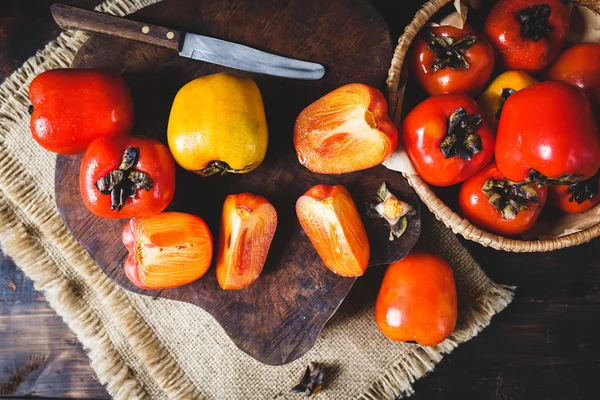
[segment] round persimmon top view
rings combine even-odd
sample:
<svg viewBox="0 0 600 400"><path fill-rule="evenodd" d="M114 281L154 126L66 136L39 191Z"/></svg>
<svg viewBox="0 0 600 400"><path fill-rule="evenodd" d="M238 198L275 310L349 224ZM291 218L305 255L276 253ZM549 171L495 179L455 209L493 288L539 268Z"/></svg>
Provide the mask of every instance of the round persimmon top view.
<svg viewBox="0 0 600 400"><path fill-rule="evenodd" d="M120 218L149 217L163 211L172 201L175 191L175 163L167 147L155 139L130 136L115 137L105 136L97 139L88 146L82 158L79 177L80 191L84 203L88 210L98 216L105 218Z"/></svg>
<svg viewBox="0 0 600 400"><path fill-rule="evenodd" d="M485 34L497 52L497 61L507 69L518 70L533 73L541 70L550 64L556 57L565 43L570 24L569 6L562 0L545 0L541 2L537 0L499 0L494 5L487 17L484 27Z"/></svg>
<svg viewBox="0 0 600 400"><path fill-rule="evenodd" d="M470 25L465 25L463 30L450 26L429 27L415 39L408 57L409 72L416 78L424 90L431 95L435 95L447 93L465 93L475 96L482 90L491 76L494 66L494 51L485 37L477 32Z"/></svg>
<svg viewBox="0 0 600 400"><path fill-rule="evenodd" d="M458 202L461 213L476 225L491 232L506 235L515 235L523 233L531 229L536 222L546 201L547 187L539 187L534 184L509 182L501 173L493 161L484 169L465 181L462 185L458 197Z"/></svg>
<svg viewBox="0 0 600 400"><path fill-rule="evenodd" d="M463 94L447 94L430 97L411 110L404 120L402 128L402 137L405 148L414 166L422 178L430 184L438 186L450 186L461 182L473 175L487 165L493 157L495 140L491 129L486 119L482 117L482 111L472 98Z"/></svg>

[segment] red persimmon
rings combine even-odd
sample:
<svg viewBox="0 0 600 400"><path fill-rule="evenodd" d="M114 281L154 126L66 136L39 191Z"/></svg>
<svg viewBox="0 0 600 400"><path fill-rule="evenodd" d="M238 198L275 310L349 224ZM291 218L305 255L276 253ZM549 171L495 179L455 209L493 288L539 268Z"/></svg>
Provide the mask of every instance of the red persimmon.
<svg viewBox="0 0 600 400"><path fill-rule="evenodd" d="M470 25L465 25L462 30L451 26L428 27L415 39L408 57L411 76L415 76L423 89L431 95L435 95L447 93L467 93L473 96L477 95L483 88L491 76L494 66L494 53L493 49L485 37L479 34Z"/></svg>
<svg viewBox="0 0 600 400"><path fill-rule="evenodd" d="M570 23L570 19L568 5L563 0L499 0L495 4L488 15L484 27L484 32L497 52L498 60L507 69L521 70L528 72L536 72L544 68L555 59L565 42Z"/></svg>
<svg viewBox="0 0 600 400"><path fill-rule="evenodd" d="M518 182L528 179L535 179L542 183L549 179L551 184L571 183L575 181L589 178L597 172L600 166L600 138L590 103L583 91L575 85L558 81L550 81L536 84L521 90L509 97L504 104L498 127L495 155L498 168L507 179Z"/></svg>
<svg viewBox="0 0 600 400"><path fill-rule="evenodd" d="M589 43L583 43L572 46L559 55L546 72L546 80L559 80L572 83L580 87L588 96L595 110L595 115L600 115L600 43L593 42Z"/></svg>
<svg viewBox="0 0 600 400"><path fill-rule="evenodd" d="M460 211L470 222L482 229L502 235L518 235L532 228L539 216L545 203L547 195L547 188L525 183L516 183L507 181L493 161L492 163L475 175L464 182L459 192L458 201Z"/></svg>
<svg viewBox="0 0 600 400"><path fill-rule="evenodd" d="M126 218L147 217L163 211L169 204L174 196L175 186L175 168L174 161L168 148L157 140L131 136L122 137L100 137L90 144L83 156L79 175L80 190L84 204L93 213L104 218Z"/></svg>
<svg viewBox="0 0 600 400"><path fill-rule="evenodd" d="M598 173L587 180L576 182L570 185L562 185L554 186L549 188L549 195L552 202L555 205L561 210L570 213L576 213L583 212L591 208L600 201L599 184L600 186L600 173Z"/></svg>
<svg viewBox="0 0 600 400"><path fill-rule="evenodd" d="M433 96L416 106L405 118L402 129L402 137L405 148L412 162L420 176L430 184L438 186L450 186L461 182L473 175L487 165L493 157L495 142L494 135L486 120L482 116L482 111L471 97L461 94L444 94L446 95Z"/></svg>
<svg viewBox="0 0 600 400"><path fill-rule="evenodd" d="M34 139L44 148L53 152L68 155L83 153L88 145L96 138L104 136L118 136L130 133L134 120L134 110L131 95L120 73L98 69L56 69L43 72L32 81L29 88L29 96L32 103L30 128Z"/></svg>
<svg viewBox="0 0 600 400"><path fill-rule="evenodd" d="M415 341L422 345L434 346L440 343L450 335L454 329L457 317L457 300L455 283L452 271L448 264L439 256L422 252L413 252L402 260L389 265L384 276L378 296L375 309L375 320L382 333L393 341Z"/></svg>

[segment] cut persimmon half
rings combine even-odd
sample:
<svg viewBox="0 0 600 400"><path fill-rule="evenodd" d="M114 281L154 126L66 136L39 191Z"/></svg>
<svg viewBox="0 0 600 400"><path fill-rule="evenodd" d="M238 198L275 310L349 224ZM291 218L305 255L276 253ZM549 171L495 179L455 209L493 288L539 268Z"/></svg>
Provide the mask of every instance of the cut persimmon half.
<svg viewBox="0 0 600 400"><path fill-rule="evenodd" d="M383 95L379 90L364 84L349 84L336 89L305 108L297 118L294 129L294 144L300 163L313 172L328 174L339 174L366 169L380 164L393 153L398 143L398 131L389 116L387 103Z"/></svg>
<svg viewBox="0 0 600 400"><path fill-rule="evenodd" d="M275 208L263 197L249 193L228 195L223 206L219 236L216 272L218 283L222 289L227 290L245 288L254 282L262 272L277 225L277 216Z"/></svg>
<svg viewBox="0 0 600 400"><path fill-rule="evenodd" d="M370 248L366 232L355 204L348 190L342 185L331 186L323 185L315 185L299 198L296 205L296 211L300 224L322 260L331 271L341 276L354 277L362 275L367 268L370 255Z"/></svg>
<svg viewBox="0 0 600 400"><path fill-rule="evenodd" d="M194 215L177 212L163 212L150 217L130 219L125 225L122 232L122 241L130 253L124 265L126 275L133 284L142 289L165 289L178 287L193 282L205 274L211 264L213 249L213 242L211 232L203 219Z"/></svg>

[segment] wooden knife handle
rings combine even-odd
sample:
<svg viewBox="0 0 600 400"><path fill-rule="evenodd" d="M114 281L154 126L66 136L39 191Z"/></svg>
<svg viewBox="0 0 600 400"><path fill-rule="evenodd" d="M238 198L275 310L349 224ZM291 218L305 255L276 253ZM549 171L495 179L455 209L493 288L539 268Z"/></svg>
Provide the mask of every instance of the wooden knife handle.
<svg viewBox="0 0 600 400"><path fill-rule="evenodd" d="M137 41L167 48L172 50L179 51L182 36L182 32L150 24L133 21L97 12L74 7L62 4L53 4L50 8L53 16L57 24L63 29L75 29L104 34L108 35Z"/></svg>

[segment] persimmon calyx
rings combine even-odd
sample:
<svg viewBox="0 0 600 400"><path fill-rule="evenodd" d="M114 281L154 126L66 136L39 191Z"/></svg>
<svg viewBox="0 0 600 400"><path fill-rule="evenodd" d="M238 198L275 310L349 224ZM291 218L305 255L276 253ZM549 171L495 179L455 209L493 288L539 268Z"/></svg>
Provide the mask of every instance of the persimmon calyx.
<svg viewBox="0 0 600 400"><path fill-rule="evenodd" d="M474 132L480 125L482 121L481 115L477 114L468 114L463 107L460 107L451 114L448 121L447 132L440 145L440 150L443 154L445 158L451 158L457 156L465 160L470 161L473 155L479 153L482 149L482 144L481 137Z"/></svg>
<svg viewBox="0 0 600 400"><path fill-rule="evenodd" d="M291 393L296 394L303 394L306 396L310 396L314 395L318 393L322 390L322 386L324 381L324 369L321 365L311 362L307 367L301 378L300 383L295 386L291 389Z"/></svg>
<svg viewBox="0 0 600 400"><path fill-rule="evenodd" d="M389 240L391 241L402 236L402 234L406 231L408 223L407 216L413 215L416 211L408 203L398 200L397 197L388 190L385 182L378 188L377 195L367 207L367 214L371 219L384 218L390 230Z"/></svg>
<svg viewBox="0 0 600 400"><path fill-rule="evenodd" d="M138 191L143 190L149 191L153 185L152 179L146 173L133 169L138 160L140 151L138 147L128 147L124 152L121 162L118 168L112 171L98 180L95 185L101 194L111 195L111 210L121 211L128 197L134 197Z"/></svg>
<svg viewBox="0 0 600 400"><path fill-rule="evenodd" d="M506 101L509 97L515 93L517 91L511 88L503 88L501 95L502 103L498 109L495 115L495 117L498 121L500 119L503 108Z"/></svg>
<svg viewBox="0 0 600 400"><path fill-rule="evenodd" d="M572 185L582 180L583 176L578 174L564 174L557 178L551 178L547 177L535 169L531 169L525 182L534 184L538 187L546 186L567 185Z"/></svg>
<svg viewBox="0 0 600 400"><path fill-rule="evenodd" d="M515 183L506 179L489 179L484 184L481 190L488 197L488 201L493 205L496 210L502 214L503 219L507 220L516 218L519 212L527 210L531 203L539 204L540 200L539 196L535 188L527 182Z"/></svg>
<svg viewBox="0 0 600 400"><path fill-rule="evenodd" d="M448 67L453 70L466 70L471 67L465 58L463 52L472 46L477 40L475 36L469 35L457 41L454 38L446 36L436 36L433 32L429 32L429 37L428 48L437 56L431 67L434 72Z"/></svg>
<svg viewBox="0 0 600 400"><path fill-rule="evenodd" d="M569 202L576 202L580 204L584 203L586 200L590 200L598 193L599 187L598 183L599 179L600 171L595 174L595 175L588 179L581 181L576 182L570 185L566 192L572 195L568 198Z"/></svg>
<svg viewBox="0 0 600 400"><path fill-rule="evenodd" d="M243 173L248 172L256 168L256 164L249 165L242 169L235 169L231 168L227 162L217 160L213 160L203 169L196 172L202 176L207 177L216 174L224 175L228 173Z"/></svg>
<svg viewBox="0 0 600 400"><path fill-rule="evenodd" d="M521 25L521 33L523 37L526 37L536 42L540 41L548 33L553 31L553 27L547 22L551 14L551 8L546 4L540 4L528 7L520 11L517 15L517 17Z"/></svg>

